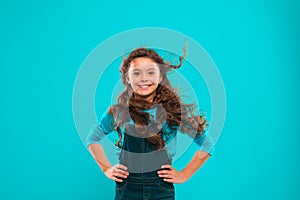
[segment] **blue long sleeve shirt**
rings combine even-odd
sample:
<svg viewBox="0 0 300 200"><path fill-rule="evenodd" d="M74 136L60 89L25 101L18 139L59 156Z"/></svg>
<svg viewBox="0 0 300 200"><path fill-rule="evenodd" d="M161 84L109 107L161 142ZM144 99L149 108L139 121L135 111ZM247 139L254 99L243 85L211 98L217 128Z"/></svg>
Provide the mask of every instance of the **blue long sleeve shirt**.
<svg viewBox="0 0 300 200"><path fill-rule="evenodd" d="M112 115L106 112L102 114L102 115L98 122L95 126L91 128L87 136L86 141L86 146L87 148L90 144L94 144L96 143L101 144L101 140L108 134L114 131L114 119ZM171 127L166 123L165 122L162 128L162 137L165 142L166 142L166 148L168 153L171 158L175 155L176 150L176 146L177 134L178 128ZM208 128L201 136L193 138L193 141L198 145L199 149L200 150L208 153L212 156L213 154L215 143L212 139L210 135L208 133ZM143 110L154 116L156 116L156 109L151 109L147 110ZM124 134L124 129L120 128L121 133ZM131 124L135 124L132 120L128 123Z"/></svg>

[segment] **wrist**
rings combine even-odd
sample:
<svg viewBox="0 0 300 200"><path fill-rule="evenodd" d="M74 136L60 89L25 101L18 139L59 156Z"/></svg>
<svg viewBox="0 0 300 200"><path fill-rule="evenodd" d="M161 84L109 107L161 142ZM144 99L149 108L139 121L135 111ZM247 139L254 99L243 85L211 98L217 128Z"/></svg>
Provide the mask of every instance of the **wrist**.
<svg viewBox="0 0 300 200"><path fill-rule="evenodd" d="M182 176L183 182L187 181L190 177L186 171L182 170L183 171L180 171Z"/></svg>
<svg viewBox="0 0 300 200"><path fill-rule="evenodd" d="M108 169L112 167L113 166L107 165L100 165L101 170L105 173Z"/></svg>

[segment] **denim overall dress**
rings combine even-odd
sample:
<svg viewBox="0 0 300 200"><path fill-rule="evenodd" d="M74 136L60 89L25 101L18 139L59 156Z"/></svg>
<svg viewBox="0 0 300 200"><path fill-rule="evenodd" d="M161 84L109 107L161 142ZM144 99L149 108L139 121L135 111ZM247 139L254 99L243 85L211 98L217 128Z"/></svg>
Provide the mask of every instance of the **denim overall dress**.
<svg viewBox="0 0 300 200"><path fill-rule="evenodd" d="M128 125L125 129L124 134L124 138L122 144L122 148L119 157L120 164L125 165L128 169L129 175L125 178L121 178L124 182L116 182L115 193L115 200L157 200L155 199L164 200L175 200L175 192L173 183L166 182L158 176L157 171L161 169L161 165L170 164L172 161L167 152L165 148L157 150L154 145L148 142L146 138L138 136L138 132L134 125Z"/></svg>

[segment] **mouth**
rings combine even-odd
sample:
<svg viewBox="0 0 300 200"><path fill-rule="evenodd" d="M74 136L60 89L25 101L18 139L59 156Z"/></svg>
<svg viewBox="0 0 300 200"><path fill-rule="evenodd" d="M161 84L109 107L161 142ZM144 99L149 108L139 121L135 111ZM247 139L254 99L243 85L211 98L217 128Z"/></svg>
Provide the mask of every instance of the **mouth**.
<svg viewBox="0 0 300 200"><path fill-rule="evenodd" d="M138 85L139 88L143 90L146 90L150 88L153 84L144 84L142 85Z"/></svg>

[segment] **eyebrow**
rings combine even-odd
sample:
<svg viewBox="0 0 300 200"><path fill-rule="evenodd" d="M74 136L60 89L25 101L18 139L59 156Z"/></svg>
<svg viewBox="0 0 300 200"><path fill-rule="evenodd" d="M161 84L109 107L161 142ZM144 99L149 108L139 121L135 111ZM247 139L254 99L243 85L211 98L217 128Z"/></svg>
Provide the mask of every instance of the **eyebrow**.
<svg viewBox="0 0 300 200"><path fill-rule="evenodd" d="M152 68L147 69L147 71L151 70L155 70L155 68L151 67ZM138 69L134 69L131 71L143 71L139 69Z"/></svg>

